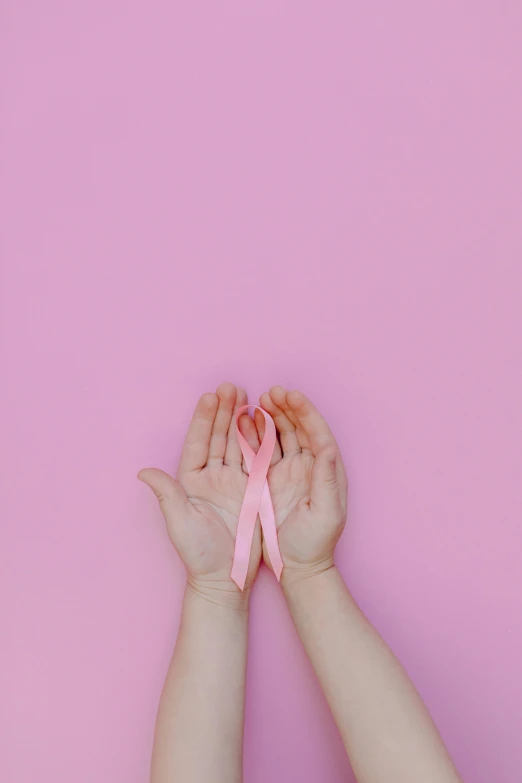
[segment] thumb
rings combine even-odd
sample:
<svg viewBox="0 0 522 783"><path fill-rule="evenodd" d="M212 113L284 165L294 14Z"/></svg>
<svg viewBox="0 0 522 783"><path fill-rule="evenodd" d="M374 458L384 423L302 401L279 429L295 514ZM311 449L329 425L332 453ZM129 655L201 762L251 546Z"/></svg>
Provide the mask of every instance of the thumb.
<svg viewBox="0 0 522 783"><path fill-rule="evenodd" d="M312 469L311 482L310 497L312 505L323 508L339 502L339 485L337 465L339 454L338 449L329 447L319 451L315 457Z"/></svg>
<svg viewBox="0 0 522 783"><path fill-rule="evenodd" d="M157 497L164 515L167 520L174 515L185 511L188 501L185 491L179 482L163 471L155 468L147 468L139 471L137 478L149 486Z"/></svg>

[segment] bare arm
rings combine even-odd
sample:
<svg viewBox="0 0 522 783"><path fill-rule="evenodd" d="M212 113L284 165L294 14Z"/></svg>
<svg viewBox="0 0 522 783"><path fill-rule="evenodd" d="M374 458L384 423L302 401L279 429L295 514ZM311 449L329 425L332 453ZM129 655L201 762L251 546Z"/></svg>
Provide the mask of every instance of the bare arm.
<svg viewBox="0 0 522 783"><path fill-rule="evenodd" d="M188 576L178 637L159 705L153 749L151 783L241 783L249 592L261 558L261 538L259 526L255 532L245 590L241 592L230 578L239 512L247 481L233 416L236 409L247 402L245 391L223 383L214 394L204 394L199 401L187 434L176 479L157 469L141 470L138 477L151 487L159 501L171 539L186 567Z"/></svg>
<svg viewBox="0 0 522 783"><path fill-rule="evenodd" d="M335 565L308 578L286 581L284 592L294 622L336 721L355 774L359 783L458 783L460 779L425 706L401 665L357 606L347 589Z"/></svg>
<svg viewBox="0 0 522 783"><path fill-rule="evenodd" d="M359 783L457 783L460 779L427 710L402 667L354 602L334 564L334 550L346 520L347 479L341 455L326 421L304 394L277 386L261 396L261 404L273 417L279 432L280 448L275 454L268 478L278 525L278 536L284 563L282 586L293 619L332 711ZM262 418L256 415L255 428L261 437L264 431ZM246 421L253 446L256 434Z"/></svg>
<svg viewBox="0 0 522 783"><path fill-rule="evenodd" d="M213 597L205 597L187 584L184 600L179 634L161 698L156 727L153 753L151 783L241 783L245 684L246 672L248 611L246 606L214 602Z"/></svg>

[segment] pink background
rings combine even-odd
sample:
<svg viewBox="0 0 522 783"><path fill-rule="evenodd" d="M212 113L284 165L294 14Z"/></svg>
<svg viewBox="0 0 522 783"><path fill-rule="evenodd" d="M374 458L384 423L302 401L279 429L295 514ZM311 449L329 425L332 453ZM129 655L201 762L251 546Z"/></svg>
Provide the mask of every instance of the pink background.
<svg viewBox="0 0 522 783"><path fill-rule="evenodd" d="M0 777L3 783L147 783L157 701L175 638L184 576L152 494L134 478L138 468L151 464L173 470L196 397L227 379L246 387L253 401L274 382L302 388L325 413L341 444L351 479L350 525L338 548L338 562L358 601L405 665L425 699L464 777L475 783L520 783L522 772L522 580L521 371L522 5L511 1L403 0L388 2L226 0L222 2L3 0L1 10L2 491ZM272 577L263 570L253 597L245 756L246 782L288 781L340 783L350 778L342 747Z"/></svg>

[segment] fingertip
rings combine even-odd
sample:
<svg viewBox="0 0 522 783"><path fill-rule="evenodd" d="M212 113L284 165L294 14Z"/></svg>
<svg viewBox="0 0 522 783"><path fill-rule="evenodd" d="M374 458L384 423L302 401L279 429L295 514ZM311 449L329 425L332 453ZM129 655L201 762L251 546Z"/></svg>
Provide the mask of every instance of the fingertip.
<svg viewBox="0 0 522 783"><path fill-rule="evenodd" d="M291 408L296 409L300 408L307 400L306 396L302 392L298 390L292 390L287 393L286 398L288 403Z"/></svg>
<svg viewBox="0 0 522 783"><path fill-rule="evenodd" d="M216 393L208 392L203 394L200 398L200 406L208 412L214 411L217 407L219 401Z"/></svg>
<svg viewBox="0 0 522 783"><path fill-rule="evenodd" d="M263 414L260 410L256 409L254 411L254 418L255 424L258 430L261 434L264 432L265 426L265 420Z"/></svg>
<svg viewBox="0 0 522 783"><path fill-rule="evenodd" d="M245 411L239 416L238 421L238 426L241 433L244 434L244 431L248 429L253 423L251 417L247 411Z"/></svg>
<svg viewBox="0 0 522 783"><path fill-rule="evenodd" d="M154 475L155 473L155 468L146 468L140 470L137 475L138 480L145 484L148 488L152 490L157 497L158 495L156 488L156 483Z"/></svg>
<svg viewBox="0 0 522 783"><path fill-rule="evenodd" d="M158 468L151 467L142 469L138 472L137 476L139 480L145 483L150 487L152 483L156 483L157 480L162 480L166 479L171 480L172 478L169 474Z"/></svg>
<svg viewBox="0 0 522 783"><path fill-rule="evenodd" d="M238 424L240 432L247 441L251 447L257 447L259 444L258 432L254 420L248 413L244 413L239 418Z"/></svg>
<svg viewBox="0 0 522 783"><path fill-rule="evenodd" d="M233 415L231 419L230 426L230 431L233 435L235 427L235 421L238 410L243 407L247 404L247 394L245 388L238 387L234 406Z"/></svg>
<svg viewBox="0 0 522 783"><path fill-rule="evenodd" d="M259 402L262 407L266 407L266 405L270 405L271 401L271 398L269 393L268 392L264 392L260 395Z"/></svg>
<svg viewBox="0 0 522 783"><path fill-rule="evenodd" d="M222 382L218 387L216 391L217 396L225 399L229 399L233 397L237 394L237 390L235 385L230 382Z"/></svg>
<svg viewBox="0 0 522 783"><path fill-rule="evenodd" d="M280 385L275 385L270 388L269 394L272 400L279 406L284 405L286 401L287 393L286 389Z"/></svg>

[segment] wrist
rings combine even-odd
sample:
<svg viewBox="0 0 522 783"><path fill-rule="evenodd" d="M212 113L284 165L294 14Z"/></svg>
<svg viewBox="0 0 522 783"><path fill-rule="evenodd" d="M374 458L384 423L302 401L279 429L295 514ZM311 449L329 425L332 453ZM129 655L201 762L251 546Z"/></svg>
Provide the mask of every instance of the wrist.
<svg viewBox="0 0 522 783"><path fill-rule="evenodd" d="M212 581L201 578L193 577L189 575L187 578L187 593L191 594L197 599L205 601L218 607L247 614L249 608L250 588L242 591L231 581Z"/></svg>
<svg viewBox="0 0 522 783"><path fill-rule="evenodd" d="M324 573L336 568L335 565L333 555L320 561L306 564L289 564L284 566L281 578L281 587L285 593L290 590L296 585L305 581L313 584L316 579Z"/></svg>
<svg viewBox="0 0 522 783"><path fill-rule="evenodd" d="M332 623L332 627L345 621L350 623L360 619L363 615L337 567L333 566L308 578L295 581L284 588L284 594L287 607L294 622L300 632L314 624Z"/></svg>

